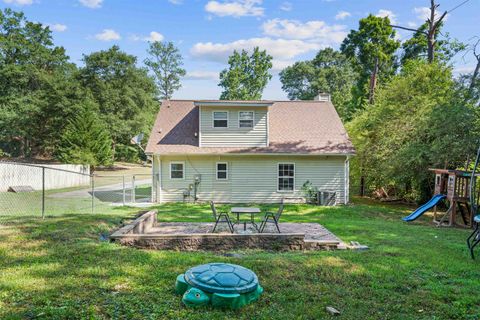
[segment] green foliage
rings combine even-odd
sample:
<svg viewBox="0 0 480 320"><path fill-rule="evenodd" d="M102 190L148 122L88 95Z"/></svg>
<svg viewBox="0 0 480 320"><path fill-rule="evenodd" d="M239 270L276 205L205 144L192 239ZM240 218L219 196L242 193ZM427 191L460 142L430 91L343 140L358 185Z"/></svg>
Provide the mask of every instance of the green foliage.
<svg viewBox="0 0 480 320"><path fill-rule="evenodd" d="M269 71L272 67L272 57L265 51L260 51L257 46L251 55L248 55L248 52L244 50L240 53L236 51L230 56L228 61L229 65L229 69L224 69L220 74L220 81L219 86L223 88L220 98L222 100L257 100L261 99L263 90L272 76Z"/></svg>
<svg viewBox="0 0 480 320"><path fill-rule="evenodd" d="M350 119L353 111L351 108L352 90L358 76L354 70L351 62L341 53L331 48L327 48L319 51L314 59L305 61L298 62L286 68L280 72L280 79L282 83L282 89L287 92L289 99L293 100L297 99L302 100L311 100L321 92L326 92L331 94L332 101L342 119L346 120Z"/></svg>
<svg viewBox="0 0 480 320"><path fill-rule="evenodd" d="M352 60L356 69L360 75L357 86L357 90L355 93L355 104L357 108L360 108L368 94L368 84L371 76L374 71L376 59L378 58L379 66L379 71L378 78L380 83L394 74L396 68L395 61L395 51L400 47L400 41L395 39L395 31L390 25L390 21L388 17L383 18L371 15L360 20L358 30L352 30L345 39L340 48L342 53L347 57Z"/></svg>
<svg viewBox="0 0 480 320"><path fill-rule="evenodd" d="M147 73L147 69L136 67L136 57L121 51L118 46L114 46L107 50L92 53L83 57L85 66L79 70L79 78L83 86L89 90L98 106L98 111L102 120L107 126L113 139L114 147L118 143L129 144L132 137L141 132L149 132L159 105L156 99L156 87L153 79Z"/></svg>
<svg viewBox="0 0 480 320"><path fill-rule="evenodd" d="M98 213L71 214L61 213L43 220L36 217L14 217L0 228L0 271L1 319L213 319L476 319L480 315L478 269L478 261L469 258L464 242L470 231L457 228L435 228L423 219L413 225L404 223L400 218L414 208L388 205L353 199L355 205L331 207L286 204L281 221L293 223L320 223L345 242L357 241L370 247L368 251L341 250L276 253L268 250L243 250L240 257L212 252L195 252L160 250L143 250L99 240L99 235L108 234L146 209L104 206ZM193 266L213 261L240 264L255 271L266 292L258 302L238 311L209 308L194 310L182 306L181 299L173 290L176 276ZM208 204L169 203L157 207L159 222L211 222L211 211ZM260 204L261 212L275 212L279 206ZM332 305L343 313L333 317L324 309ZM14 194L27 197L32 193Z"/></svg>
<svg viewBox="0 0 480 320"><path fill-rule="evenodd" d="M183 59L179 51L172 42L165 42L154 41L156 42L151 42L148 50L149 58L145 59L145 64L150 68L154 75L159 91L161 99L170 99L175 91L181 88L180 78L186 75L186 71L182 67L183 63Z"/></svg>
<svg viewBox="0 0 480 320"><path fill-rule="evenodd" d="M407 60L412 59L419 59L417 58L427 59L428 43L427 35L424 33L428 31L428 23L426 22L418 28L418 31L413 34L412 38L405 41L402 45L403 53L401 58L403 66ZM434 36L435 42L435 60L443 62L448 62L456 54L466 48L464 44L455 39L450 38L448 33L442 34L440 29L444 26L442 21L437 28ZM442 39L440 39L440 35L442 35Z"/></svg>
<svg viewBox="0 0 480 320"><path fill-rule="evenodd" d="M75 118L69 121L62 135L62 140L57 152L57 158L63 162L67 163L86 164L94 166L105 165L109 165L113 164L112 140L105 126L94 111L91 105L88 105L76 115Z"/></svg>
<svg viewBox="0 0 480 320"><path fill-rule="evenodd" d="M51 151L53 145L57 144L66 119L76 112L78 103L84 94L74 78L76 67L68 61L64 48L54 46L51 31L42 25L28 21L22 13L6 9L0 13L0 144L4 150L15 156L48 155Z"/></svg>
<svg viewBox="0 0 480 320"><path fill-rule="evenodd" d="M389 83L378 88L375 104L368 107L347 125L358 154L352 161L353 180L358 181L360 176L366 177L368 186L372 189L388 186L396 189L398 194L420 200L430 196L432 174L427 170L432 167L453 168L462 165L475 149L475 119L472 108L455 94L455 87L450 68L438 63L428 64L423 61L412 61L406 64L401 73L393 77Z"/></svg>
<svg viewBox="0 0 480 320"><path fill-rule="evenodd" d="M115 159L119 161L129 162L131 163L138 162L140 159L140 154L138 147L131 145L117 144L116 146L115 155ZM142 152L141 152L142 155L144 153Z"/></svg>
<svg viewBox="0 0 480 320"><path fill-rule="evenodd" d="M318 187L314 186L313 185L308 179L302 186L301 189L301 191L305 198L307 203L316 203L317 201L318 191Z"/></svg>

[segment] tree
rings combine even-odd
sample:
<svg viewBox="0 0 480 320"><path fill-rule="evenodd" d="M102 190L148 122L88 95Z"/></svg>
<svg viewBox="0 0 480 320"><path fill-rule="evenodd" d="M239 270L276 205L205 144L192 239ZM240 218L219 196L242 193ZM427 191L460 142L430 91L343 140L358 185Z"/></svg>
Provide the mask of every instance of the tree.
<svg viewBox="0 0 480 320"><path fill-rule="evenodd" d="M147 75L147 69L136 67L136 57L121 51L118 46L114 46L107 50L96 52L89 55L85 55L83 59L85 66L79 70L79 78L84 87L88 89L98 106L99 116L107 126L112 137L114 150L117 144L129 145L131 138L141 132L149 132L155 115L159 107L156 98L157 91L153 78Z"/></svg>
<svg viewBox="0 0 480 320"><path fill-rule="evenodd" d="M357 79L357 73L355 72L351 63L343 54L331 48L327 48L319 51L314 59L305 61L298 62L286 68L280 72L280 80L282 83L282 89L287 92L289 99L311 100L321 92L327 92L331 94L332 101L343 120L349 120L353 111L350 109L352 96L352 89Z"/></svg>
<svg viewBox="0 0 480 320"><path fill-rule="evenodd" d="M247 50L242 50L241 54L235 50L228 60L229 68L223 70L220 74L220 81L219 86L223 88L220 98L222 100L257 100L261 99L263 90L272 76L269 71L272 67L272 56L268 55L265 51L260 51L257 46L249 57Z"/></svg>
<svg viewBox="0 0 480 320"><path fill-rule="evenodd" d="M395 52L399 47L400 43L395 38L395 32L390 25L390 21L388 17L383 18L371 15L360 20L358 30L352 30L345 39L341 46L341 52L353 61L356 68L360 75L357 86L356 101L357 107L361 106L364 98L368 96L369 103L373 102L375 90L378 79L382 80L392 75L395 70Z"/></svg>
<svg viewBox="0 0 480 320"><path fill-rule="evenodd" d="M476 138L478 134L474 109L471 105L465 104L461 96L457 94L451 72L451 68L439 63L415 60L411 60L402 69L401 73L395 76L386 84L379 86L375 103L359 113L347 126L357 150L357 156L352 163L352 172L355 180L366 176L366 183L370 190L384 187L395 190L398 196L414 200L423 200L431 195L432 175L427 169L435 167L453 169L463 165L470 154L475 152Z"/></svg>
<svg viewBox="0 0 480 320"><path fill-rule="evenodd" d="M170 99L175 91L181 88L180 78L186 75L186 71L182 67L183 63L183 59L179 51L172 42L164 43L165 42L154 41L156 42L151 42L148 50L149 58L145 59L145 63L151 70L154 74L159 91L159 97L162 99Z"/></svg>
<svg viewBox="0 0 480 320"><path fill-rule="evenodd" d="M69 120L67 125L63 133L60 145L56 152L58 159L66 163L75 163L95 166L102 165L110 165L113 163L112 140L103 122L97 116L97 112L93 109L95 105L87 104L73 119Z"/></svg>
<svg viewBox="0 0 480 320"><path fill-rule="evenodd" d="M28 21L23 14L6 8L0 15L0 147L14 156L34 157L38 155L48 156L51 152L52 146L58 143L65 119L74 114L79 100L83 95L82 91L75 79L76 67L69 62L64 49L53 44L52 35L48 27Z"/></svg>

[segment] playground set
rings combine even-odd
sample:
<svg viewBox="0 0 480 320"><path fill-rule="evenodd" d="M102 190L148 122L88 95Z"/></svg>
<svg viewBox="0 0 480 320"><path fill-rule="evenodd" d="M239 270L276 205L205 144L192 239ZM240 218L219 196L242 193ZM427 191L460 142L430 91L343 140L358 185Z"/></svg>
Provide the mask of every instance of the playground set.
<svg viewBox="0 0 480 320"><path fill-rule="evenodd" d="M426 203L418 208L408 216L401 219L407 222L414 221L428 211L433 208L434 212L433 222L438 226L458 226L475 229L467 239L467 245L470 251L472 259L474 256L474 249L480 242L480 215L478 211L480 195L480 191L477 187L477 181L480 175L477 171L480 159L480 147L477 153L476 160L472 171L440 169L429 169L435 173L435 183L434 196ZM448 210L443 215L438 213L436 206L444 200L448 202Z"/></svg>

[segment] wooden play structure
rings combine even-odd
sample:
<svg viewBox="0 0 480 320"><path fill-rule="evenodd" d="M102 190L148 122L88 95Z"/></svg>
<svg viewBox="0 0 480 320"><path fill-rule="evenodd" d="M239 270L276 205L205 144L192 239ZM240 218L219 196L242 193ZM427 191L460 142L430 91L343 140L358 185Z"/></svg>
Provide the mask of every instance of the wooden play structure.
<svg viewBox="0 0 480 320"><path fill-rule="evenodd" d="M429 169L435 173L435 195L446 195L446 199L449 203L449 209L443 214L437 213L437 206L434 207L434 217L433 221L440 226L461 226L469 228L472 228L474 224L474 218L475 212L474 208L478 207L479 192L478 188L474 188L475 195L473 198L475 202L472 207L470 192L471 186L470 182L472 178L472 172L459 170L437 169ZM474 173L475 180L479 177L480 173Z"/></svg>

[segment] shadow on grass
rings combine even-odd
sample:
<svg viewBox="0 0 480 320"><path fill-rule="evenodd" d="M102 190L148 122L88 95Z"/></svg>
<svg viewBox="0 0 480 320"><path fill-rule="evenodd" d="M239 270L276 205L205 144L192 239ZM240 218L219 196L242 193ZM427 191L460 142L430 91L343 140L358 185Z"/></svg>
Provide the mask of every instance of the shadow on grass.
<svg viewBox="0 0 480 320"><path fill-rule="evenodd" d="M227 257L213 253L195 252L148 251L125 247L102 241L100 236L111 231L123 222L136 216L138 209L118 208L110 210L108 214L67 214L42 220L37 218L26 218L21 221L10 221L9 226L0 228L0 265L2 272L0 279L0 318L71 319L94 318L141 319L155 318L162 319L222 319L226 318L257 319L306 319L329 318L324 308L330 304L341 310L344 318L367 318L374 319L397 318L473 318L479 311L476 295L480 289L478 263L470 261L463 249L465 230L439 229L423 225L407 225L399 220L405 209L362 204L355 206L324 208L301 205L287 205L282 220L293 222L319 222L343 238L366 242L372 249L364 252L336 251L332 252L278 253L245 250L241 258ZM194 311L185 308L173 291L175 277L195 265L215 261L238 263L255 270L266 291L259 302L239 311L225 311L208 308ZM168 204L158 207L160 221L212 221L208 205ZM275 205L262 206L262 211L276 209Z"/></svg>

